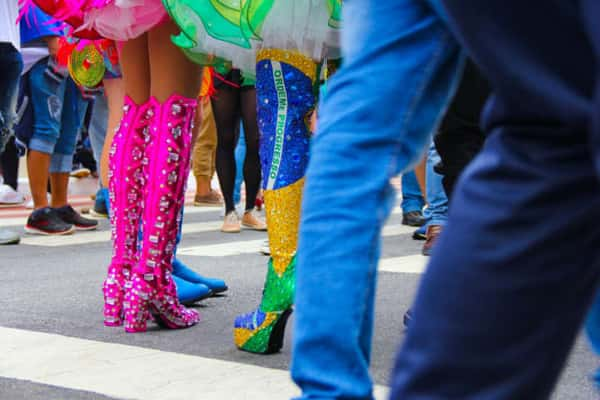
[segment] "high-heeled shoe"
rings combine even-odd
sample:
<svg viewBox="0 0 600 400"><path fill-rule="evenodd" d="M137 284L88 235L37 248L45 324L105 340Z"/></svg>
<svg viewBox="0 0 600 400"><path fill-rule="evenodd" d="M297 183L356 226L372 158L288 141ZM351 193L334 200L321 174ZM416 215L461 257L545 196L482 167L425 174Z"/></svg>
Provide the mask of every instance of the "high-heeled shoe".
<svg viewBox="0 0 600 400"><path fill-rule="evenodd" d="M130 269L137 261L137 247L138 231L141 212L141 203L144 180L142 173L142 160L145 137L144 131L148 129L150 121L143 117L146 107L136 105L130 98L126 96L123 116L110 149L109 182L110 222L112 226L113 254L106 278L103 285L104 305L104 325L109 326L120 326L123 322L123 304L125 285L130 277Z"/></svg>
<svg viewBox="0 0 600 400"><path fill-rule="evenodd" d="M276 353L282 348L286 324L288 319L292 312L294 290L295 286L295 257L281 276L273 269L273 261L269 261L269 267L261 303L257 310L237 317L234 323L234 342L239 349L253 353L268 354Z"/></svg>
<svg viewBox="0 0 600 400"><path fill-rule="evenodd" d="M142 332L146 330L149 314L159 325L172 329L186 328L199 322L201 316L194 310L187 309L177 300L177 290L171 275L178 227L181 220L181 209L184 203L182 194L185 190L186 179L190 169L191 133L193 119L197 103L194 99L188 99L178 95L174 95L162 104L155 99L151 99L147 116L153 119L153 123L147 132L145 152L142 163L145 177L147 181L143 204L143 234L138 263L133 268L131 281L126 290L124 307L125 311L125 331L130 332Z"/></svg>
<svg viewBox="0 0 600 400"><path fill-rule="evenodd" d="M255 353L267 354L279 351L282 347L286 323L292 311L294 294L297 241L300 216L300 209L305 170L308 160L309 134L306 121L314 108L315 100L313 87L318 75L316 65L313 61L296 52L273 49L263 49L258 52L257 75L256 86L257 92L258 121L261 134L261 162L265 179L263 183L265 208L267 218L269 243L271 255L261 303L256 311L237 317L234 323L234 342L239 349ZM276 116L280 111L282 103L287 113L284 132L278 128ZM285 141L285 151L276 154L277 143ZM283 86L286 90L279 90Z"/></svg>

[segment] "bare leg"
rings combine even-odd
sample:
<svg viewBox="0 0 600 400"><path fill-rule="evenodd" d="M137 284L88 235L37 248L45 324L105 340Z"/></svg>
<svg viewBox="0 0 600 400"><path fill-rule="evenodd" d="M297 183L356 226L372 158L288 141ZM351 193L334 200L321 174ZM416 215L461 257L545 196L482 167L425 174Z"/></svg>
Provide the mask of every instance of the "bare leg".
<svg viewBox="0 0 600 400"><path fill-rule="evenodd" d="M180 49L175 46L171 41L171 36L179 33L179 29L170 21L160 25L148 33L150 67L152 79L151 84L151 94L157 98L161 103L167 100L171 95L176 93L189 98L196 98L199 93L202 77L202 67L189 61Z"/></svg>
<svg viewBox="0 0 600 400"><path fill-rule="evenodd" d="M56 208L62 207L68 204L67 197L68 193L69 173L50 173L51 191L51 207Z"/></svg>
<svg viewBox="0 0 600 400"><path fill-rule="evenodd" d="M48 154L39 152L34 150L29 150L27 157L27 167L30 187L34 204L34 209L38 209L48 207L47 191L47 187L49 175L50 162L51 156Z"/></svg>
<svg viewBox="0 0 600 400"><path fill-rule="evenodd" d="M145 34L137 38L123 43L120 54L120 62L123 75L124 91L136 104L143 104L150 98L150 74L148 44L148 35Z"/></svg>
<svg viewBox="0 0 600 400"><path fill-rule="evenodd" d="M116 130L122 117L123 100L125 93L125 87L122 79L108 79L104 81L104 90L108 105L108 117L107 130L103 149L100 163L101 181L103 187L108 187L109 152L113 139Z"/></svg>

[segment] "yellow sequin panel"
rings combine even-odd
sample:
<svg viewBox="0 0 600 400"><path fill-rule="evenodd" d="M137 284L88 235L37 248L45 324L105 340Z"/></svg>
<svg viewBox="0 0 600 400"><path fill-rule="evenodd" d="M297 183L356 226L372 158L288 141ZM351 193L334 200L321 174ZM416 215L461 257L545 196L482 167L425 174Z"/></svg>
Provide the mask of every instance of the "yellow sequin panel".
<svg viewBox="0 0 600 400"><path fill-rule="evenodd" d="M274 271L280 276L283 275L291 260L295 254L297 249L301 202L304 183L304 177L293 184L276 190L266 190L264 194L265 208L267 218L269 242Z"/></svg>
<svg viewBox="0 0 600 400"><path fill-rule="evenodd" d="M239 328L234 329L234 341L238 346L242 346L254 335L260 331L260 330L270 326L275 320L278 316L278 313L266 313L266 318L258 329L254 330Z"/></svg>
<svg viewBox="0 0 600 400"><path fill-rule="evenodd" d="M288 64L296 68L305 74L314 83L317 78L317 64L310 58L296 51L276 49L263 49L258 51L257 56L257 62L265 60L276 61Z"/></svg>

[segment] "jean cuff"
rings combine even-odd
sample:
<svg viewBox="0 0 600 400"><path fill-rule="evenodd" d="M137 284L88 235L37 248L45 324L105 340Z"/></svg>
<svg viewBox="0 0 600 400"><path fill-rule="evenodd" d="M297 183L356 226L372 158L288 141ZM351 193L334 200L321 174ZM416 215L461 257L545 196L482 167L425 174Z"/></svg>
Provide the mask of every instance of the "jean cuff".
<svg viewBox="0 0 600 400"><path fill-rule="evenodd" d="M427 221L426 226L436 225L445 226L447 223L447 218L444 218L434 217Z"/></svg>
<svg viewBox="0 0 600 400"><path fill-rule="evenodd" d="M401 208L403 213L404 214L417 211L421 213L422 213L423 209L423 206L419 206L421 205L414 203L410 203L408 204L401 204Z"/></svg>
<svg viewBox="0 0 600 400"><path fill-rule="evenodd" d="M44 140L39 138L34 137L30 139L29 146L28 145L29 150L33 150L39 152L51 155L54 151L55 146L55 142L52 142Z"/></svg>
<svg viewBox="0 0 600 400"><path fill-rule="evenodd" d="M66 173L71 172L73 164L73 155L54 153L56 154L52 154L49 172L52 173Z"/></svg>

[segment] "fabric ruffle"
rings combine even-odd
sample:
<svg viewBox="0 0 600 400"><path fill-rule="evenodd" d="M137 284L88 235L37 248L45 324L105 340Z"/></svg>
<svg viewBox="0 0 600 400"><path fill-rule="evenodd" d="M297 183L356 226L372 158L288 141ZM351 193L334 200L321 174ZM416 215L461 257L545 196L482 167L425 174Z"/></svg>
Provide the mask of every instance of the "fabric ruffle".
<svg viewBox="0 0 600 400"><path fill-rule="evenodd" d="M95 34L104 38L120 41L130 40L139 36L165 20L168 16L160 0L21 0L22 7L27 7L27 4L33 2L53 17L70 25L74 28L73 34L79 37L95 39Z"/></svg>
<svg viewBox="0 0 600 400"><path fill-rule="evenodd" d="M186 50L190 57L198 62L206 60L206 55L231 61L234 67L242 70L245 75L254 74L257 51L263 48L273 48L294 50L316 61L320 61L339 47L339 35L341 0L298 0L290 1L256 0L163 0L168 12L183 32L175 39L175 43Z"/></svg>
<svg viewBox="0 0 600 400"><path fill-rule="evenodd" d="M115 0L103 6L90 9L84 12L82 29L92 29L99 33L103 37L118 41L125 41L135 38L148 31L168 18L167 14L162 4L161 0Z"/></svg>

